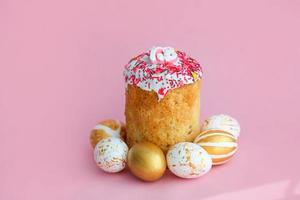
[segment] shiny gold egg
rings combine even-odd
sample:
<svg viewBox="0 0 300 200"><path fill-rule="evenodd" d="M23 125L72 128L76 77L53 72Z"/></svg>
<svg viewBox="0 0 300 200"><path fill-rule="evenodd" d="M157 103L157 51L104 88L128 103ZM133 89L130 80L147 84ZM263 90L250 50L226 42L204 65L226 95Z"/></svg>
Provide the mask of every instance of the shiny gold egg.
<svg viewBox="0 0 300 200"><path fill-rule="evenodd" d="M117 120L116 120L108 119L110 120L105 120L100 122L95 126L91 132L90 137L90 142L93 148L94 148L99 141L105 138L112 137L116 137L120 138L125 141L126 135L125 125L121 122Z"/></svg>
<svg viewBox="0 0 300 200"><path fill-rule="evenodd" d="M147 142L142 142L144 143L139 143L134 145L129 151L127 160L130 171L137 177L142 180L147 181L154 181L162 177L166 169L166 159L164 154L162 150L157 146L151 143Z"/></svg>

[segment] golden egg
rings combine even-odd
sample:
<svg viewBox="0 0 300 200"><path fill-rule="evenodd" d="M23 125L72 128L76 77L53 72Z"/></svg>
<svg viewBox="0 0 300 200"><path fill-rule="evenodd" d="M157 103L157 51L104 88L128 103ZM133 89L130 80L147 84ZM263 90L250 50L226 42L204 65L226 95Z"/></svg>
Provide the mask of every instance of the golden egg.
<svg viewBox="0 0 300 200"><path fill-rule="evenodd" d="M154 181L162 177L166 169L166 159L164 154L162 150L157 146L151 143L147 142L142 142L144 143L140 143L136 144L129 150L127 162L130 170L134 175L142 180L147 181Z"/></svg>
<svg viewBox="0 0 300 200"><path fill-rule="evenodd" d="M93 148L94 148L99 141L105 138L110 137L116 137L120 138L125 141L126 134L125 125L121 122L117 120L114 120L111 119L103 121L100 122L95 126L91 132L90 137L90 142Z"/></svg>
<svg viewBox="0 0 300 200"><path fill-rule="evenodd" d="M199 145L207 151L207 153L211 156L213 163L213 165L219 165L224 163L230 160L236 152L237 150L237 139L231 134L225 131L219 130L208 130L201 133L195 138L194 143L198 144Z"/></svg>

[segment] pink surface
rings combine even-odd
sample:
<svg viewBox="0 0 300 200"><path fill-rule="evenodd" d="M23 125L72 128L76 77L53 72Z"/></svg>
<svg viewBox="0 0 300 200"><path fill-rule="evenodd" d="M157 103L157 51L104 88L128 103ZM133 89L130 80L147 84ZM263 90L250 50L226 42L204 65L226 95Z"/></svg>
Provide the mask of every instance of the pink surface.
<svg viewBox="0 0 300 200"><path fill-rule="evenodd" d="M129 1L63 0L41 1L1 0L0 6L0 200L59 199L85 200L112 199L203 199L207 200L240 199L300 199L299 123L300 113L299 103L300 91L299 83L300 63L300 4L298 0L280 1L276 0L250 1L164 1ZM212 114L225 113L232 115L240 121L242 128L238 155L228 164L215 168L208 174L198 179L190 180L179 179L168 172L159 182L147 183L138 181L127 171L113 175L106 174L98 169L92 160L92 152L88 140L90 130L100 119L111 118L124 119L124 86L122 74L123 66L131 57L154 45L170 45L186 51L204 66L204 81L202 99L202 120Z"/></svg>

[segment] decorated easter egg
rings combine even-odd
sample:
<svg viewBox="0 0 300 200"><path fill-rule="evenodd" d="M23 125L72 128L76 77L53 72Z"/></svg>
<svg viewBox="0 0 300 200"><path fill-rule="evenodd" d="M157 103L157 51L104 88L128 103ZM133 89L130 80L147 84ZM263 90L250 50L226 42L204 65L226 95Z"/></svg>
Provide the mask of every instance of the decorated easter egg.
<svg viewBox="0 0 300 200"><path fill-rule="evenodd" d="M144 143L139 143L134 145L129 151L128 156L128 165L131 172L137 177L142 180L147 181L154 181L160 178L164 173L166 169L166 163L165 156L162 150L157 146L151 143L147 142L142 142Z"/></svg>
<svg viewBox="0 0 300 200"><path fill-rule="evenodd" d="M94 149L94 159L97 164L100 168L106 172L114 173L122 170L125 168L126 160L127 160L128 148L125 142L119 138L115 137L111 137L103 139L99 142L98 142Z"/></svg>
<svg viewBox="0 0 300 200"><path fill-rule="evenodd" d="M202 128L202 131L211 130L222 130L230 133L235 137L237 138L239 136L240 132L240 126L237 120L227 115L221 114L220 115L216 115L212 116L206 120L205 121Z"/></svg>
<svg viewBox="0 0 300 200"><path fill-rule="evenodd" d="M231 159L236 152L237 150L237 139L231 134L225 131L219 130L208 130L201 133L195 138L194 143L197 144L206 150L211 157L212 157L213 165L219 165L224 163Z"/></svg>
<svg viewBox="0 0 300 200"><path fill-rule="evenodd" d="M91 132L90 137L90 142L93 148L94 148L99 141L105 138L110 137L118 137L123 139L124 140L125 140L126 134L125 125L120 122L121 121L115 120L110 119L108 120L102 121L97 124L93 129Z"/></svg>
<svg viewBox="0 0 300 200"><path fill-rule="evenodd" d="M212 165L212 160L211 158L203 148L196 144L189 142L181 142L171 147L167 153L167 164L170 171L177 176L183 178L196 178L201 176L207 173L211 169Z"/></svg>

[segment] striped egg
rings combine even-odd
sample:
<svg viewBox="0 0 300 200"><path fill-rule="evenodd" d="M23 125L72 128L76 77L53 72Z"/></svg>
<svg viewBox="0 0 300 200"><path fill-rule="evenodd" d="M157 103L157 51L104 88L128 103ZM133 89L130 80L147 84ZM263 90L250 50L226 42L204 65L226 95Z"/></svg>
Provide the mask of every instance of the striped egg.
<svg viewBox="0 0 300 200"><path fill-rule="evenodd" d="M194 143L198 144L199 145L207 151L207 153L211 156L213 163L213 165L219 165L224 163L230 160L236 152L238 147L237 143L237 139L231 134L225 131L219 130L208 130L201 133L195 138Z"/></svg>
<svg viewBox="0 0 300 200"><path fill-rule="evenodd" d="M230 116L229 115L219 114L220 115L216 115L212 116L205 120L205 121L202 127L202 131L211 130L222 130L230 133L237 138L239 137L240 133L240 126L237 120Z"/></svg>
<svg viewBox="0 0 300 200"><path fill-rule="evenodd" d="M125 125L119 121L118 120L114 120L110 119L109 120L105 120L98 123L92 130L90 136L90 142L93 148L94 148L99 141L105 138L112 137L116 137L125 140L126 134Z"/></svg>

